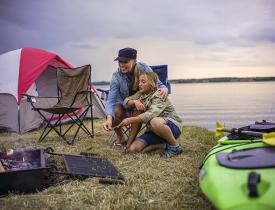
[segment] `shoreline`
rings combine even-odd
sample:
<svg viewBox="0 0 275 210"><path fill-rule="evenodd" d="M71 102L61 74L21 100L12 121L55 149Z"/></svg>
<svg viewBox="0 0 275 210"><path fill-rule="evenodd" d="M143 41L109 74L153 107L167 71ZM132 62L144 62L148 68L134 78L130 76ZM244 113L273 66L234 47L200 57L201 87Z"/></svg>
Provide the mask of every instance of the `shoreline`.
<svg viewBox="0 0 275 210"><path fill-rule="evenodd" d="M275 77L244 77L246 78L240 77L219 77L215 78L209 78L191 79L177 79L167 80L172 84L178 84L195 83L219 83L238 82L271 82L275 81ZM111 83L108 81L96 81L91 83L93 83L93 85L108 85Z"/></svg>

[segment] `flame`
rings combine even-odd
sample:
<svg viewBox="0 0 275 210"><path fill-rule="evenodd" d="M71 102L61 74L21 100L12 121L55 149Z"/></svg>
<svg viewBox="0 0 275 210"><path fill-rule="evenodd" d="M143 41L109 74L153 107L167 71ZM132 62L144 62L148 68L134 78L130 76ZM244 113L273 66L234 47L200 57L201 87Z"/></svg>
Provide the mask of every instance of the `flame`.
<svg viewBox="0 0 275 210"><path fill-rule="evenodd" d="M13 149L9 149L7 150L6 151L6 155L9 156L13 155L14 152Z"/></svg>

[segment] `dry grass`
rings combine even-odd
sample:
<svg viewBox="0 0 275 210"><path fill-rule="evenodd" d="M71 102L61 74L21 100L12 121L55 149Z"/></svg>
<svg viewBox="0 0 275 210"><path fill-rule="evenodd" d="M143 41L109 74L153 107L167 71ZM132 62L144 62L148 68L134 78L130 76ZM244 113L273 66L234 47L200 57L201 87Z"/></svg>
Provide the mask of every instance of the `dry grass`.
<svg viewBox="0 0 275 210"><path fill-rule="evenodd" d="M97 209L101 210L108 209L211 209L211 205L207 201L200 192L198 179L199 173L199 166L206 151L214 145L214 134L205 129L194 127L185 127L181 136L180 141L184 148L184 153L176 157L168 159L161 156L161 152L146 155L144 154L136 154L126 155L121 153L121 151L111 149L107 141L109 134L102 131L101 126L102 121L97 120L95 129L96 135L94 139L87 138L82 132L73 146L68 145L54 134L50 135L43 143L36 142L40 134L40 130L21 135L6 133L0 134L0 148L41 147L46 147L50 146L54 148L56 152L64 153L77 154L84 152L95 153L106 158L113 163L124 176L126 180L125 185L104 185L99 183L97 178L92 177L85 180L64 180L58 185L50 187L42 191L32 194L18 195L10 194L6 197L0 198L0 203L1 209Z"/></svg>

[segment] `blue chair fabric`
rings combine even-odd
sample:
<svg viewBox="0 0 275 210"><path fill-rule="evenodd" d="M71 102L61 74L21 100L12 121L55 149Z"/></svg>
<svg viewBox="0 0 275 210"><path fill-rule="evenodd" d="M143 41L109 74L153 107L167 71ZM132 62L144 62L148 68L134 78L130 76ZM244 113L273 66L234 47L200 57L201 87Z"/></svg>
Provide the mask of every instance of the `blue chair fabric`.
<svg viewBox="0 0 275 210"><path fill-rule="evenodd" d="M171 86L168 80L168 65L153 65L155 66L150 66L154 72L158 75L159 79L168 89L168 93L171 94Z"/></svg>

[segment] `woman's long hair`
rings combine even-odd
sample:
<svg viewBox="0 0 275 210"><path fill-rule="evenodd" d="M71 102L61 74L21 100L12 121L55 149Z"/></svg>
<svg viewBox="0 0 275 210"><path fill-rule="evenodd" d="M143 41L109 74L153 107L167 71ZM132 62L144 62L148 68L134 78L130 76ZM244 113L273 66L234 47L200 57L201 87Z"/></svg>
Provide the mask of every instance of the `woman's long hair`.
<svg viewBox="0 0 275 210"><path fill-rule="evenodd" d="M156 77L156 80L154 85L154 89L158 89L157 88L158 75L156 73L152 72L148 72L149 73L151 74L146 74L147 73L147 72L141 73L141 72L137 64L136 64L133 71L134 72L134 76L132 86L132 91L135 92L139 90L139 78L141 74L145 74L147 75L147 76L149 80L149 76L152 80L154 77L154 81Z"/></svg>
<svg viewBox="0 0 275 210"><path fill-rule="evenodd" d="M158 79L158 75L154 72L142 72L144 73L140 73L140 75L145 75L148 81L147 81L150 87L152 92L155 92L156 91L158 87L158 82L157 84Z"/></svg>
<svg viewBox="0 0 275 210"><path fill-rule="evenodd" d="M132 87L132 91L134 92L138 91L139 87L138 84L139 86L139 77L141 72L140 69L139 70L137 63L134 68L134 76L133 80L134 80Z"/></svg>

